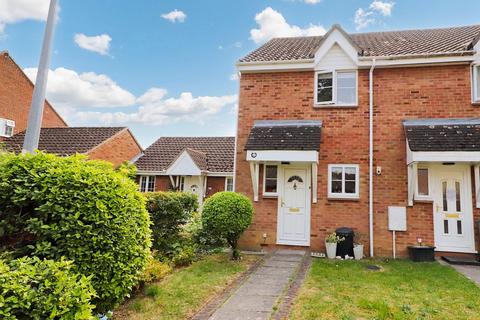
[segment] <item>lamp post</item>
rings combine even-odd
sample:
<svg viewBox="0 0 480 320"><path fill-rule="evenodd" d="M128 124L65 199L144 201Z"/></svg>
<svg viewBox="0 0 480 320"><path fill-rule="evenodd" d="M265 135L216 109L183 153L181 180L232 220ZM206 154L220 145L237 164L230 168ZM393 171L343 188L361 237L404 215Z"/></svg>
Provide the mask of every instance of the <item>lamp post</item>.
<svg viewBox="0 0 480 320"><path fill-rule="evenodd" d="M57 0L51 0L49 8L41 54L32 99L24 142L22 153L33 153L38 147L40 133L42 122L45 99L51 53L54 29L56 21Z"/></svg>

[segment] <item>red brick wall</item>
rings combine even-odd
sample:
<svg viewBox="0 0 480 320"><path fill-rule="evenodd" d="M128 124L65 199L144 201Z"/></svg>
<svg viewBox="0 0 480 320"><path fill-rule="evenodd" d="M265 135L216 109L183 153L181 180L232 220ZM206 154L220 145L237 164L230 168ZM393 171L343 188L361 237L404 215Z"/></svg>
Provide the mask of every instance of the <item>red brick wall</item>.
<svg viewBox="0 0 480 320"><path fill-rule="evenodd" d="M114 166L117 166L126 161L132 160L137 155L142 152L141 148L136 142L133 136L129 130L124 130L119 133L92 150L88 153L89 159L99 159L108 161L113 163Z"/></svg>
<svg viewBox="0 0 480 320"><path fill-rule="evenodd" d="M318 204L312 204L311 219L311 246L313 250L324 250L324 237L339 226L350 226L368 236L368 154L369 150L368 111L368 70L359 70L358 86L359 94L359 106L355 108L313 108L314 72L292 72L243 74L240 81L239 106L239 120L237 153L236 190L253 198L250 171L243 149L254 120L306 119L323 121L318 172ZM407 205L407 176L405 142L402 120L407 118L472 117L480 115L480 110L470 104L470 71L467 65L414 68L382 69L375 70L375 104L374 165L383 167L382 175L374 178L375 209L375 247L377 255L391 255L391 234L387 229L386 210L389 205ZM337 163L360 164L360 200L327 200L327 165ZM242 238L241 244L245 247L258 248L263 233L268 233L267 243L276 244L277 199L262 199L260 192L260 201L254 204L256 213L253 224ZM421 236L428 242L433 242L432 205L416 203L414 207L408 209L408 232L397 234L397 246L399 255L406 254L406 246L415 242L417 236ZM365 249L368 253L368 239L365 239ZM474 216L480 217L477 209Z"/></svg>
<svg viewBox="0 0 480 320"><path fill-rule="evenodd" d="M33 91L33 85L20 68L7 53L0 53L0 118L4 118L16 121L15 134L26 129L28 117ZM67 125L61 117L56 112L47 101L45 104L42 127L67 127Z"/></svg>
<svg viewBox="0 0 480 320"><path fill-rule="evenodd" d="M225 191L225 177L208 177L207 180L207 191L206 193L207 197L208 197L218 192Z"/></svg>

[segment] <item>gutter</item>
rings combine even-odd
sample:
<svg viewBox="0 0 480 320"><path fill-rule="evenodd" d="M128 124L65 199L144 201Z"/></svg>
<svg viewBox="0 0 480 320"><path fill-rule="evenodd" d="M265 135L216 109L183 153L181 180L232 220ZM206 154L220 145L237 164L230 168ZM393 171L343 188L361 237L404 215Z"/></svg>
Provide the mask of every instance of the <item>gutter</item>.
<svg viewBox="0 0 480 320"><path fill-rule="evenodd" d="M376 63L376 59L372 58L372 63L369 74L369 230L370 256L373 257L374 255L374 247L373 243L374 239L373 234L374 230L373 223L374 225L373 214L374 214L373 207L373 146L373 115L374 117L373 108L373 74L375 67Z"/></svg>

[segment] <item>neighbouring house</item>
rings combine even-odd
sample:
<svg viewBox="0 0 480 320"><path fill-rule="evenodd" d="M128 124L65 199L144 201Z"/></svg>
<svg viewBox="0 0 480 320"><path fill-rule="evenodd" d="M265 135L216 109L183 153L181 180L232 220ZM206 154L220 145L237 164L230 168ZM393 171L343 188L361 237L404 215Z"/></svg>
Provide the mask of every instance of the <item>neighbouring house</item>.
<svg viewBox="0 0 480 320"><path fill-rule="evenodd" d="M253 223L240 240L243 247L257 249L261 246L300 246L323 251L325 237L339 227L347 226L365 235L366 254L390 257L396 248L398 255L406 255L408 246L420 240L425 244L435 245L438 253L476 253L480 247L477 222L480 218L480 25L435 29L380 32L348 34L338 25L334 25L324 36L275 38L238 61L237 68L241 74L240 81L236 161L235 190L247 195L254 201L255 215Z"/></svg>
<svg viewBox="0 0 480 320"><path fill-rule="evenodd" d="M142 155L142 149L133 135L127 127L68 127L66 128L41 128L38 150L62 156L69 156L77 153L87 155L89 159L110 161L115 167L126 161L132 162ZM5 139L3 142L7 151L18 153L22 150L25 132L21 132L10 138Z"/></svg>
<svg viewBox="0 0 480 320"><path fill-rule="evenodd" d="M0 141L6 137L10 137L16 133L26 130L28 117L33 91L33 84L23 71L6 51L0 51ZM67 127L67 124L51 105L47 100L44 107L42 127Z"/></svg>
<svg viewBox="0 0 480 320"><path fill-rule="evenodd" d="M205 198L219 191L233 191L234 156L235 142L235 137L161 137L144 151L144 155L135 162L138 172L138 179L140 191L147 192L174 190L197 193L200 205Z"/></svg>
<svg viewBox="0 0 480 320"><path fill-rule="evenodd" d="M39 144L39 150L64 156L79 153L88 155L90 159L99 159L109 161L117 166L126 161L134 161L141 155L143 150L129 129L125 127L69 127L47 100L45 104ZM17 153L21 152L30 108L34 85L6 51L1 51L0 56L0 143L4 145L7 150Z"/></svg>

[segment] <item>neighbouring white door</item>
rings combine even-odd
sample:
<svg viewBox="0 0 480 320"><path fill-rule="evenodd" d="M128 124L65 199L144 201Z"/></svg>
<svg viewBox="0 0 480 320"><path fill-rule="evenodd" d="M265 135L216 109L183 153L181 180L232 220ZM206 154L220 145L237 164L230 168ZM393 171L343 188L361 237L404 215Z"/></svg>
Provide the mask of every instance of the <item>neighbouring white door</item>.
<svg viewBox="0 0 480 320"><path fill-rule="evenodd" d="M310 173L307 168L295 168L283 167L281 171L279 207L277 229L277 244L291 245L308 246L310 242Z"/></svg>
<svg viewBox="0 0 480 320"><path fill-rule="evenodd" d="M203 182L201 176L185 176L183 190L185 192L190 192L196 194L200 205L203 203Z"/></svg>
<svg viewBox="0 0 480 320"><path fill-rule="evenodd" d="M435 246L437 251L460 252L474 252L474 239L472 205L472 197L470 175L470 166L440 166L436 171L435 175L436 177L434 211Z"/></svg>

